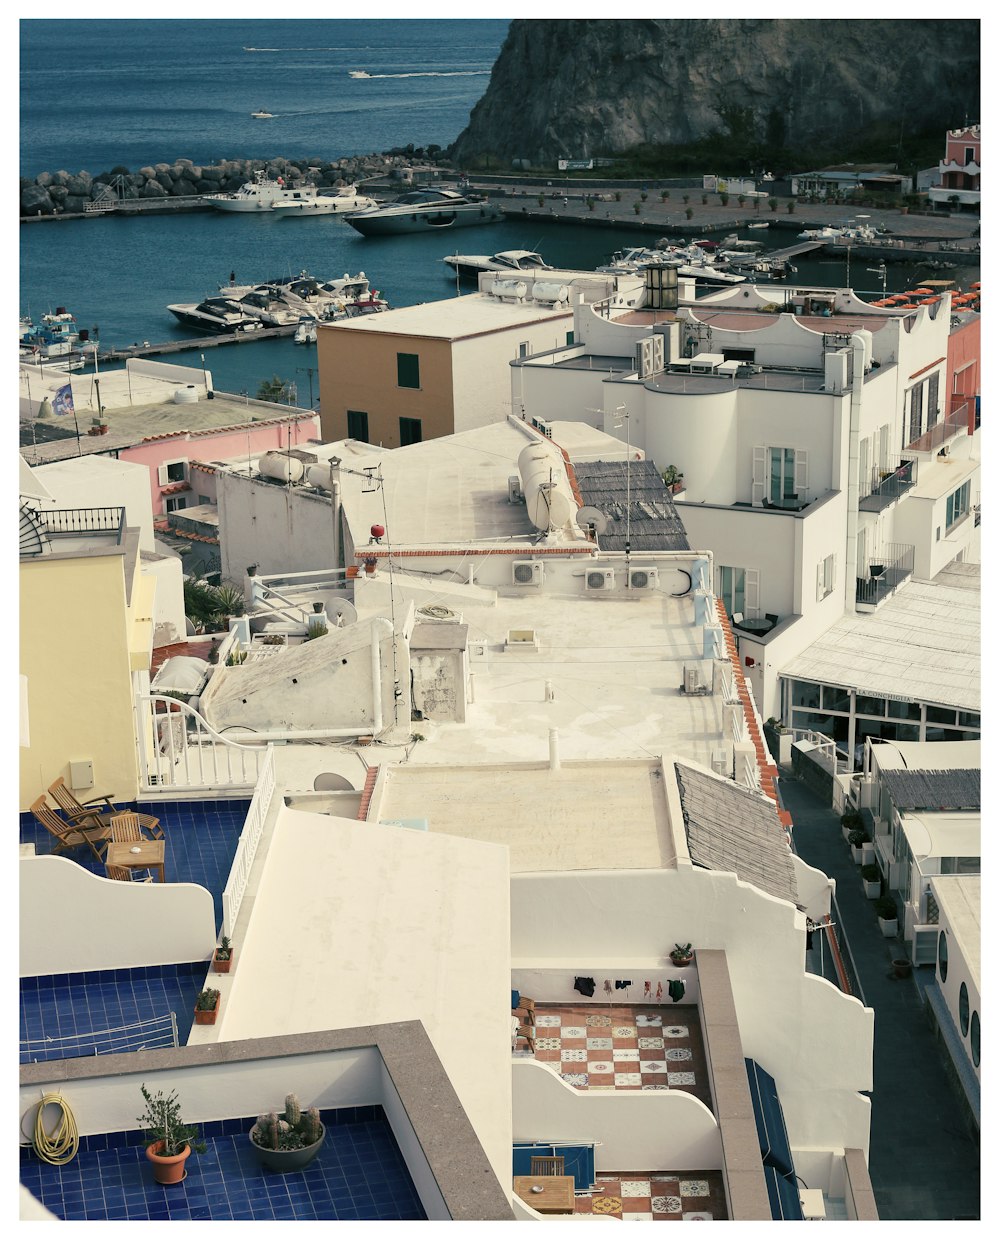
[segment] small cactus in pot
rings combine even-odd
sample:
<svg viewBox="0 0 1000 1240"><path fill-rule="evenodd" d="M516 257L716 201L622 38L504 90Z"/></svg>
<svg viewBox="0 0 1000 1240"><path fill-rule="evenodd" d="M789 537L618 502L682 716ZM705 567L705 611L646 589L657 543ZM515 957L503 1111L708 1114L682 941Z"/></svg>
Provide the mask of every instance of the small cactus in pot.
<svg viewBox="0 0 1000 1240"><path fill-rule="evenodd" d="M275 1110L259 1116L250 1132L251 1146L264 1166L277 1171L301 1170L319 1154L325 1135L325 1129L316 1106L303 1110L296 1095L290 1094L286 1097L284 1112L279 1115Z"/></svg>

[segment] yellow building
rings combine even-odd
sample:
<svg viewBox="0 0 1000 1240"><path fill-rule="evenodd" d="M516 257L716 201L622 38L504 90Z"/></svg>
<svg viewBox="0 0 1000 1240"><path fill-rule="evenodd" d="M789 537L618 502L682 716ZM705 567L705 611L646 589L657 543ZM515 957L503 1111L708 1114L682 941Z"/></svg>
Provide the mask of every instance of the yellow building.
<svg viewBox="0 0 1000 1240"><path fill-rule="evenodd" d="M125 526L125 508L51 509L38 500L38 490L26 493L22 484L19 582L20 592L20 670L27 700L27 721L22 720L22 745L20 753L20 807L23 811L61 775L83 801L105 793L121 803L136 799L139 783L133 702L133 673L148 673L152 648L155 579L139 570L139 531Z"/></svg>

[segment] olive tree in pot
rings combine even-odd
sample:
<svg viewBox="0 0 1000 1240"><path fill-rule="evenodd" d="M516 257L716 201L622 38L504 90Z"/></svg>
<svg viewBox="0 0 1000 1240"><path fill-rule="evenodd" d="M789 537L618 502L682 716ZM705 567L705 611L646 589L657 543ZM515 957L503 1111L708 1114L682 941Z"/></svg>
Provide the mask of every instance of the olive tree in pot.
<svg viewBox="0 0 1000 1240"><path fill-rule="evenodd" d="M840 820L842 828L842 832L845 842L849 842L849 837L852 832L856 830L863 830L864 824L861 814L854 810L850 810L842 815Z"/></svg>
<svg viewBox="0 0 1000 1240"><path fill-rule="evenodd" d="M191 1153L205 1153L206 1143L198 1138L198 1128L183 1123L180 1117L180 1108L176 1091L151 1093L143 1083L140 1088L147 1109L137 1120L143 1129L147 1145L146 1154L153 1167L154 1179L161 1184L180 1183L186 1176L185 1162Z"/></svg>
<svg viewBox="0 0 1000 1240"><path fill-rule="evenodd" d="M275 1171L284 1172L304 1169L319 1153L325 1137L325 1127L320 1119L318 1108L312 1107L303 1112L296 1095L290 1093L285 1099L285 1110L280 1117L275 1111L259 1116L250 1133L251 1148L263 1166Z"/></svg>
<svg viewBox="0 0 1000 1240"><path fill-rule="evenodd" d="M861 874L866 898L874 900L881 896L881 875L877 865L873 864L866 864L861 866Z"/></svg>
<svg viewBox="0 0 1000 1240"><path fill-rule="evenodd" d="M865 844L871 845L871 841L870 837L864 828L858 828L853 830L849 833L848 838L852 853L855 863L860 865L865 864L867 860L865 856Z"/></svg>
<svg viewBox="0 0 1000 1240"><path fill-rule="evenodd" d="M898 934L898 920L895 902L891 896L881 896L876 900L874 905L883 937L892 938Z"/></svg>

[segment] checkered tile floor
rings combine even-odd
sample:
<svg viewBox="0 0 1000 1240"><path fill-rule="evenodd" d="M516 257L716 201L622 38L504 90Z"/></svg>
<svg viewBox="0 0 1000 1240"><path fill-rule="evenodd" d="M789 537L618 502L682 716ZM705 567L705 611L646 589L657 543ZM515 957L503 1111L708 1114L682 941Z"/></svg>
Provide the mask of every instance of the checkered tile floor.
<svg viewBox="0 0 1000 1240"><path fill-rule="evenodd" d="M611 1216L626 1221L711 1221L727 1219L722 1175L719 1171L674 1173L658 1171L638 1173L623 1172L598 1174L595 1188L590 1194L576 1195L574 1213Z"/></svg>
<svg viewBox="0 0 1000 1240"><path fill-rule="evenodd" d="M537 1005L535 1016L535 1060L553 1065L566 1082L580 1089L687 1090L711 1106L697 1008L690 1006L622 1005L568 1007Z"/></svg>

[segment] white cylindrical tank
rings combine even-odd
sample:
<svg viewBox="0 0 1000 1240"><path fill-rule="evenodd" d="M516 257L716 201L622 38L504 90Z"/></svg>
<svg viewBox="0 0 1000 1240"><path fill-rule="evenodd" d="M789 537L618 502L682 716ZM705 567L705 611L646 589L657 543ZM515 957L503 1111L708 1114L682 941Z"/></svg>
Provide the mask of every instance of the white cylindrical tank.
<svg viewBox="0 0 1000 1240"><path fill-rule="evenodd" d="M186 385L186 386L175 390L173 397L174 403L194 403L198 401L198 391L195 385Z"/></svg>
<svg viewBox="0 0 1000 1240"><path fill-rule="evenodd" d="M872 332L867 329L859 329L853 334L862 341L864 352L864 359L863 366L866 374L871 367L873 352L873 339Z"/></svg>
<svg viewBox="0 0 1000 1240"><path fill-rule="evenodd" d="M578 506L570 488L562 458L550 445L538 442L523 449L518 458L518 468L527 512L536 529L543 531L564 526L575 516Z"/></svg>
<svg viewBox="0 0 1000 1240"><path fill-rule="evenodd" d="M532 287L532 297L534 301L554 304L568 302L569 294L569 289L567 285L549 281L540 281L534 283Z"/></svg>
<svg viewBox="0 0 1000 1240"><path fill-rule="evenodd" d="M296 458L277 451L271 451L262 455L258 462L259 473L264 476L284 482L296 482L302 479L304 472L303 462Z"/></svg>
<svg viewBox="0 0 1000 1240"><path fill-rule="evenodd" d="M305 478L308 483L315 488L327 492L331 490L331 471L328 462L318 462L308 466L305 472Z"/></svg>
<svg viewBox="0 0 1000 1240"><path fill-rule="evenodd" d="M495 297L503 299L521 300L526 296L527 286L523 281L511 280L495 280L492 286L491 291Z"/></svg>

